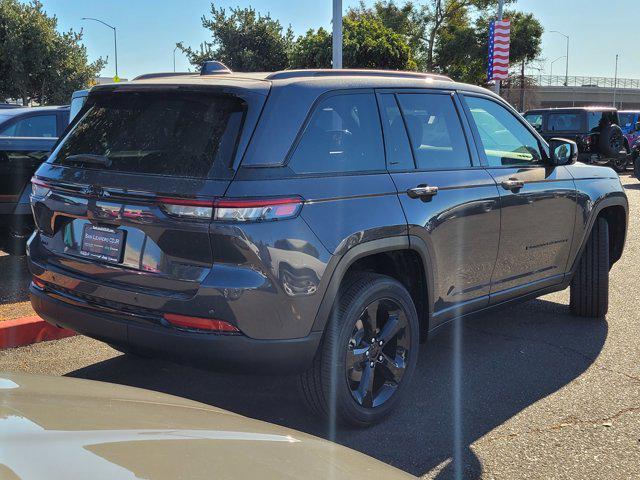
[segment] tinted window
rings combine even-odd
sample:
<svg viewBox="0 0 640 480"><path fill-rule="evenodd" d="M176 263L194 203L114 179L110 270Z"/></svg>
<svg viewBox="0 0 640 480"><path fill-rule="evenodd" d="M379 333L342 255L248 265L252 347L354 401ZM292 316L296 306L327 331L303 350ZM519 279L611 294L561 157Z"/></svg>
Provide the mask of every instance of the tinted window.
<svg viewBox="0 0 640 480"><path fill-rule="evenodd" d="M402 170L407 170L415 168L412 154L403 119L394 94L384 94L380 96L381 102L384 136L385 134L385 148L388 168L395 171Z"/></svg>
<svg viewBox="0 0 640 480"><path fill-rule="evenodd" d="M540 131L542 128L542 121L543 119L542 114L536 113L533 113L529 114L525 114L524 118L537 130Z"/></svg>
<svg viewBox="0 0 640 480"><path fill-rule="evenodd" d="M550 113L548 117L548 130L553 131L559 130L560 131L575 131L579 132L583 130L582 123L582 115L579 113L564 112L566 113Z"/></svg>
<svg viewBox="0 0 640 480"><path fill-rule="evenodd" d="M450 95L428 94L398 94L398 98L407 127L417 169L440 169L469 167L471 163L461 124Z"/></svg>
<svg viewBox="0 0 640 480"><path fill-rule="evenodd" d="M479 134L486 157L490 166L525 166L541 162L542 157L537 139L515 116L504 107L493 101L477 97L465 97Z"/></svg>
<svg viewBox="0 0 640 480"><path fill-rule="evenodd" d="M317 105L290 160L291 168L298 173L317 173L385 170L384 157L379 115L374 94L341 94L327 97Z"/></svg>
<svg viewBox="0 0 640 480"><path fill-rule="evenodd" d="M613 124L618 124L617 112L612 111L591 111L587 113L588 124L589 132L595 132L600 130L602 126L605 126Z"/></svg>
<svg viewBox="0 0 640 480"><path fill-rule="evenodd" d="M55 138L57 135L57 122L56 115L37 115L24 118L16 122L9 127L1 131L0 132L0 136L31 137L42 137Z"/></svg>
<svg viewBox="0 0 640 480"><path fill-rule="evenodd" d="M81 167L107 169L124 172L191 177L206 177L214 165L214 175L221 175L230 168L245 109L243 102L236 97L185 92L181 93L126 93L96 95L88 111L74 127L51 157L54 163L76 164ZM72 155L89 154L107 157L111 161L109 166L93 163L89 165L68 159Z"/></svg>

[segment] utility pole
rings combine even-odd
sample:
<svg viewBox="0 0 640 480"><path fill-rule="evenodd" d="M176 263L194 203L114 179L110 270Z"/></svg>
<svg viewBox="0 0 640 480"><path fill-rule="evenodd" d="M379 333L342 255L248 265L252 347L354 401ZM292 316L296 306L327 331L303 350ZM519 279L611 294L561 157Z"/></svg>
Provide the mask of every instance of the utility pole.
<svg viewBox="0 0 640 480"><path fill-rule="evenodd" d="M342 39L343 41L342 26L342 0L333 0L333 18L332 25L333 29L332 44L332 69L342 69L343 50Z"/></svg>
<svg viewBox="0 0 640 480"><path fill-rule="evenodd" d="M618 61L619 56L620 55L616 54L615 61L615 70L614 79L613 100L613 106L615 109L616 105L616 101L617 81Z"/></svg>
<svg viewBox="0 0 640 480"><path fill-rule="evenodd" d="M520 88L521 86L520 95L520 111L524 112L525 110L525 61L523 58L521 68L521 83Z"/></svg>
<svg viewBox="0 0 640 480"><path fill-rule="evenodd" d="M176 51L178 47L177 44L173 51L173 72L176 72Z"/></svg>
<svg viewBox="0 0 640 480"><path fill-rule="evenodd" d="M503 14L504 0L499 0L498 10L497 15L497 19L498 21L502 20L503 16ZM498 96L500 93L500 80L494 80L494 91Z"/></svg>

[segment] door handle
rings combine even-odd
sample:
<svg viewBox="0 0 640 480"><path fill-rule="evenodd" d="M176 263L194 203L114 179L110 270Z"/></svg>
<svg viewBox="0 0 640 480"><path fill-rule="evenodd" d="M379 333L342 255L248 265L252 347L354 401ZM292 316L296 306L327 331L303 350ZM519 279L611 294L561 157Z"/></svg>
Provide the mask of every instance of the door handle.
<svg viewBox="0 0 640 480"><path fill-rule="evenodd" d="M438 193L438 187L434 186L422 185L418 185L417 187L408 189L407 194L410 198L417 199L415 198L425 199L429 199Z"/></svg>
<svg viewBox="0 0 640 480"><path fill-rule="evenodd" d="M524 187L525 182L521 180L513 179L513 178L501 182L501 185L504 189L513 191L518 190Z"/></svg>

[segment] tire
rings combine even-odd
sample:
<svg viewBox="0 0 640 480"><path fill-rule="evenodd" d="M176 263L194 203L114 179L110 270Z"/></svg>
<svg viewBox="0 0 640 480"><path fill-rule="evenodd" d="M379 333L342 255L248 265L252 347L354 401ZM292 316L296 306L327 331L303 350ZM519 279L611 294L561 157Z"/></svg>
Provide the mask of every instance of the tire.
<svg viewBox="0 0 640 480"><path fill-rule="evenodd" d="M600 318L604 317L608 311L609 279L610 260L609 255L609 231L608 222L603 218L598 218L593 228L582 255L570 286L570 309L573 314L578 316Z"/></svg>
<svg viewBox="0 0 640 480"><path fill-rule="evenodd" d="M341 288L321 343L311 368L299 376L299 385L303 399L313 413L336 420L342 424L364 427L377 423L389 414L397 405L406 390L416 366L419 340L419 323L415 307L410 295L404 286L394 279L383 275L366 273L354 276ZM387 342L381 346L379 342L387 336ZM393 331L397 331L395 337L388 334ZM376 316L375 322L371 322L371 316ZM371 326L376 324L378 332ZM370 391L366 386L371 385Z"/></svg>
<svg viewBox="0 0 640 480"><path fill-rule="evenodd" d="M636 178L640 180L640 160L637 149L632 150L633 167L635 179Z"/></svg>

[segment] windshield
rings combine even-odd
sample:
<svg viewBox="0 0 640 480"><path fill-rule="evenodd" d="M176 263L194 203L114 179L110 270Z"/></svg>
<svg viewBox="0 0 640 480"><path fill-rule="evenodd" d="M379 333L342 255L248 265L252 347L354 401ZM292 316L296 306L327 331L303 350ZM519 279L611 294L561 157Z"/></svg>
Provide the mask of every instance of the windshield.
<svg viewBox="0 0 640 480"><path fill-rule="evenodd" d="M55 164L73 165L85 168L96 168L129 173L207 178L214 165L218 176L230 168L245 109L244 103L237 97L190 92L182 93L152 93L128 92L112 94L98 94L90 100L91 106L52 155L49 161ZM85 155L106 157L105 162L87 164L77 158Z"/></svg>

